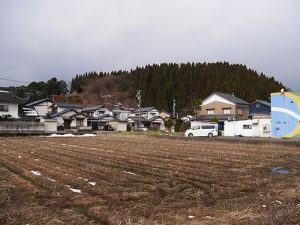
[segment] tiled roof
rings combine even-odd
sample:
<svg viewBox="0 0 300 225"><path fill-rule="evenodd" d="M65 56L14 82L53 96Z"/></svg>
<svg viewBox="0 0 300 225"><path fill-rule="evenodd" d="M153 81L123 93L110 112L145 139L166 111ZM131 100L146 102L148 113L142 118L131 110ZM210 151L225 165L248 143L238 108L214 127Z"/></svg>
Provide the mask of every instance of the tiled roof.
<svg viewBox="0 0 300 225"><path fill-rule="evenodd" d="M224 99L228 99L227 100L232 102L236 104L246 105L250 105L251 104L231 94L229 94L221 92L216 92L213 94L216 94L224 98Z"/></svg>
<svg viewBox="0 0 300 225"><path fill-rule="evenodd" d="M57 107L65 108L82 109L83 107L83 106L77 103L70 103L60 102L56 102L55 105L59 106Z"/></svg>
<svg viewBox="0 0 300 225"><path fill-rule="evenodd" d="M36 100L36 101L29 103L24 106L29 107L31 107L35 105L39 104L43 102L50 101L48 102L52 102L50 99L46 98L44 99Z"/></svg>
<svg viewBox="0 0 300 225"><path fill-rule="evenodd" d="M257 100L253 103L260 103L269 107L271 107L271 104L269 102L262 100Z"/></svg>
<svg viewBox="0 0 300 225"><path fill-rule="evenodd" d="M53 113L48 116L50 118L54 118L59 116L65 113L70 111L74 111L74 114L78 112L77 111L73 109L66 109L60 112L54 113Z"/></svg>
<svg viewBox="0 0 300 225"><path fill-rule="evenodd" d="M140 110L142 111L140 112L146 112L150 111L156 107L144 107L139 110L139 108L138 108L133 112L138 113L139 113Z"/></svg>
<svg viewBox="0 0 300 225"><path fill-rule="evenodd" d="M11 103L24 103L25 101L25 100L19 97L13 95L13 93L12 93L8 90L0 90L0 102Z"/></svg>
<svg viewBox="0 0 300 225"><path fill-rule="evenodd" d="M102 105L96 105L92 106L88 106L84 107L81 111L84 111L82 112L87 111L94 111L100 108L108 108L106 106Z"/></svg>

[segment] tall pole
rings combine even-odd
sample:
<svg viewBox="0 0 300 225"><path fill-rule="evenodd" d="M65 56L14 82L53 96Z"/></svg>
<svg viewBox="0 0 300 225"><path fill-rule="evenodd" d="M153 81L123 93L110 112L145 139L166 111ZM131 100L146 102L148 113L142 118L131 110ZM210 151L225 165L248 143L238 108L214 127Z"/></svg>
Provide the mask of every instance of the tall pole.
<svg viewBox="0 0 300 225"><path fill-rule="evenodd" d="M175 113L176 101L177 100L173 99L173 118L175 119L176 114L175 116Z"/></svg>
<svg viewBox="0 0 300 225"><path fill-rule="evenodd" d="M137 95L136 96L138 100L139 112L139 130L141 130L141 90L138 90Z"/></svg>

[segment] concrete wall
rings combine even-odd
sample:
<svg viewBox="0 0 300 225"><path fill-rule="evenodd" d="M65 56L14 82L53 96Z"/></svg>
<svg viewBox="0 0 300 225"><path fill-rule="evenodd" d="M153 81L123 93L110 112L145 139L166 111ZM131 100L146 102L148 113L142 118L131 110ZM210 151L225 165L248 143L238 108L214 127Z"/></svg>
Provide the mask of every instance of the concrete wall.
<svg viewBox="0 0 300 225"><path fill-rule="evenodd" d="M48 120L50 119L46 120L43 121L45 130L47 132L53 132L57 131L57 121L56 119L52 120Z"/></svg>
<svg viewBox="0 0 300 225"><path fill-rule="evenodd" d="M111 122L109 123L115 131L127 131L127 124L126 122L122 122L114 121L115 122Z"/></svg>
<svg viewBox="0 0 300 225"><path fill-rule="evenodd" d="M3 132L14 131L18 132L27 131L37 131L42 132L46 129L44 129L44 124L39 122L27 121L0 121L0 131Z"/></svg>

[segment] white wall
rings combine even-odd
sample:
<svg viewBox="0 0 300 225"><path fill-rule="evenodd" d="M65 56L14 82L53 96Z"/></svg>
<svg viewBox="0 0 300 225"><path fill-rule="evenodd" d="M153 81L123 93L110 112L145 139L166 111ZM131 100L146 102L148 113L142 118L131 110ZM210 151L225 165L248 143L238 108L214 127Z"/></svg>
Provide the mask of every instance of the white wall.
<svg viewBox="0 0 300 225"><path fill-rule="evenodd" d="M243 120L239 121L225 121L224 124L224 136L250 136L248 137L254 136L253 133L253 127L252 120ZM244 125L249 126L251 126L251 129L244 129Z"/></svg>
<svg viewBox="0 0 300 225"><path fill-rule="evenodd" d="M232 105L236 105L235 104L231 102L226 99L225 99L218 95L215 94L213 95L204 101L203 100L202 105L206 105L211 103L214 102L220 102Z"/></svg>
<svg viewBox="0 0 300 225"><path fill-rule="evenodd" d="M34 106L34 108L37 112L39 116L46 116L47 113L52 111L51 110L49 107L53 104L50 102L43 102L39 104Z"/></svg>
<svg viewBox="0 0 300 225"><path fill-rule="evenodd" d="M47 132L51 131L53 132L57 131L57 120L53 119L55 120L51 120L47 119L48 120L44 120L44 125L45 131L49 131Z"/></svg>
<svg viewBox="0 0 300 225"><path fill-rule="evenodd" d="M271 120L267 118L262 119L245 120L237 121L225 121L224 126L224 136L237 136L242 135L240 136L259 137L270 137L271 135ZM244 130L243 125L249 125L253 127L250 129L245 129Z"/></svg>
<svg viewBox="0 0 300 225"><path fill-rule="evenodd" d="M18 113L18 104L14 103L1 103L0 101L0 105L8 105L8 112L6 112L0 111L0 116L9 114L10 115L14 118L19 118Z"/></svg>

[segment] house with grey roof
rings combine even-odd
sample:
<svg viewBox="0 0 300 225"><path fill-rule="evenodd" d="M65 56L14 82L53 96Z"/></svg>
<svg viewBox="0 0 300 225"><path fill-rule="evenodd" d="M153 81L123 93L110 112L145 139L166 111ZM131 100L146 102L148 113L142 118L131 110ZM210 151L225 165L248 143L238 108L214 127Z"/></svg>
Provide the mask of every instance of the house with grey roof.
<svg viewBox="0 0 300 225"><path fill-rule="evenodd" d="M251 104L249 109L250 115L250 116L255 117L270 117L271 115L271 103L268 102L263 100L256 100Z"/></svg>
<svg viewBox="0 0 300 225"><path fill-rule="evenodd" d="M53 105L53 101L51 99L47 98L43 99L37 100L27 104L23 107L24 113L25 111L26 116L32 116L30 115L41 117L46 117L47 115L52 113L52 109L51 106ZM31 108L31 112L30 110Z"/></svg>
<svg viewBox="0 0 300 225"><path fill-rule="evenodd" d="M149 119L155 116L159 116L159 111L154 107L141 107L143 108L138 108L135 110L134 111L135 116L139 117L140 114L142 118L143 117L147 119Z"/></svg>
<svg viewBox="0 0 300 225"><path fill-rule="evenodd" d="M201 109L197 113L197 120L205 121L209 121L213 118L219 121L236 120L243 120L249 118L249 109L250 103L249 103L242 99L237 97L233 94L224 93L220 92L215 92L202 101Z"/></svg>
<svg viewBox="0 0 300 225"><path fill-rule="evenodd" d="M81 109L81 112L83 112L92 117L94 117L96 118L103 115L111 115L112 117L112 111L108 106L102 105L95 105L91 106L87 106Z"/></svg>
<svg viewBox="0 0 300 225"><path fill-rule="evenodd" d="M74 109L66 109L60 112L56 112L49 115L48 116L49 119L56 119L57 121L57 125L60 129L67 130L88 130L92 128L90 127L88 127L87 124L88 115L82 112L80 112Z"/></svg>
<svg viewBox="0 0 300 225"><path fill-rule="evenodd" d="M13 118L19 118L19 112L18 108L19 104L25 103L25 100L21 98L16 96L7 88L1 88L0 91L0 116L4 116L8 115L12 117Z"/></svg>

